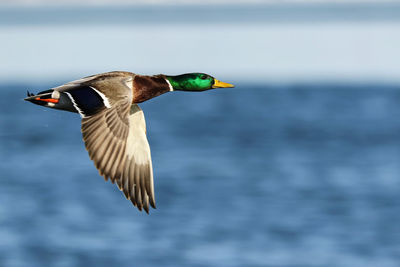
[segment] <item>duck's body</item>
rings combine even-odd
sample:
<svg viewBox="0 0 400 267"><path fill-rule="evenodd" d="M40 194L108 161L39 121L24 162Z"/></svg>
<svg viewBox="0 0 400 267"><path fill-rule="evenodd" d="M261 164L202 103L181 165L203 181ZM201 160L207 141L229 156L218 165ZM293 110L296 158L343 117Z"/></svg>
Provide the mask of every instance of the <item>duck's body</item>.
<svg viewBox="0 0 400 267"><path fill-rule="evenodd" d="M145 101L170 91L180 90L187 91L200 91L222 87L234 87L229 84L221 82L206 74L196 73L173 76L159 75L151 76L139 75L129 72L116 71L91 76L67 83L49 90L41 92L37 95L28 94L27 100L43 106L79 113L82 118L82 133L86 148L100 174L118 185L128 199L141 210L149 211L149 204L155 209L155 203L152 166L150 150L146 135L146 130L144 114L137 104Z"/></svg>

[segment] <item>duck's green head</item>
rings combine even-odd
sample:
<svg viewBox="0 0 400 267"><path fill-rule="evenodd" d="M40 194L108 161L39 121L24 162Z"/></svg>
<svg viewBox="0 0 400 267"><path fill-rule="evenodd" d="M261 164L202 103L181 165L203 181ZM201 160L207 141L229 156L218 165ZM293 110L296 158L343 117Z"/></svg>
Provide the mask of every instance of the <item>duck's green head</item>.
<svg viewBox="0 0 400 267"><path fill-rule="evenodd" d="M174 76L165 76L173 88L173 90L182 91L203 91L216 88L227 88L234 87L234 85L227 83L222 82L207 74L201 73L190 73Z"/></svg>

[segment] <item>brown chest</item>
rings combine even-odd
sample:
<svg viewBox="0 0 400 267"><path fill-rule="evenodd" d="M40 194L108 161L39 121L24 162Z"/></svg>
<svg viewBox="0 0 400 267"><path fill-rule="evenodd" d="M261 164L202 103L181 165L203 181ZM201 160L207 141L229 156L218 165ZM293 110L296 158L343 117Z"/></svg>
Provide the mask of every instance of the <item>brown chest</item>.
<svg viewBox="0 0 400 267"><path fill-rule="evenodd" d="M170 91L169 86L164 77L160 76L148 76L136 75L133 80L133 103L140 103L153 98L169 91Z"/></svg>

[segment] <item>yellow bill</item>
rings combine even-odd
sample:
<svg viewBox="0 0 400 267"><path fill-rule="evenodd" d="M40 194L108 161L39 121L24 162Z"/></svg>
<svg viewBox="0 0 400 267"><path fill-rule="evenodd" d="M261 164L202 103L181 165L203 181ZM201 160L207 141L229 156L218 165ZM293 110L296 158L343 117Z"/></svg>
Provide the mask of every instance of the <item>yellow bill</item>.
<svg viewBox="0 0 400 267"><path fill-rule="evenodd" d="M220 81L216 79L214 79L214 83L212 87L213 88L231 88L235 86L232 84L227 83Z"/></svg>

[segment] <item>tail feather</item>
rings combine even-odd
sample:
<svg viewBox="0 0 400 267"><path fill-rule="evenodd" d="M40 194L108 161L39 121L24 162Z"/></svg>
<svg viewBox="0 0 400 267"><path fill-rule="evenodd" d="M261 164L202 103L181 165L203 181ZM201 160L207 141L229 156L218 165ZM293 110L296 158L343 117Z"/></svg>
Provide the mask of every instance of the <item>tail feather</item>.
<svg viewBox="0 0 400 267"><path fill-rule="evenodd" d="M83 117L90 116L95 114L101 110L105 108L109 108L110 104L107 98L101 92L90 86L84 85L80 85L74 87L67 90L60 91L56 89L52 89L40 92L36 95L31 93L28 90L26 100L39 105L57 109L65 110L73 112L78 113Z"/></svg>
<svg viewBox="0 0 400 267"><path fill-rule="evenodd" d="M27 97L35 96L34 95L34 94L29 92L27 89Z"/></svg>
<svg viewBox="0 0 400 267"><path fill-rule="evenodd" d="M28 91L27 92L27 96L24 100L31 102L35 104L51 108L59 109L73 112L77 112L68 96L63 93L50 89L50 90L43 91L38 93L39 94L34 94Z"/></svg>
<svg viewBox="0 0 400 267"><path fill-rule="evenodd" d="M52 107L56 104L54 103L60 101L57 99L53 99L55 101L50 101L52 100L52 92L48 92L46 93L42 92L36 95L27 91L27 98L26 98L23 100L29 101L35 104Z"/></svg>

